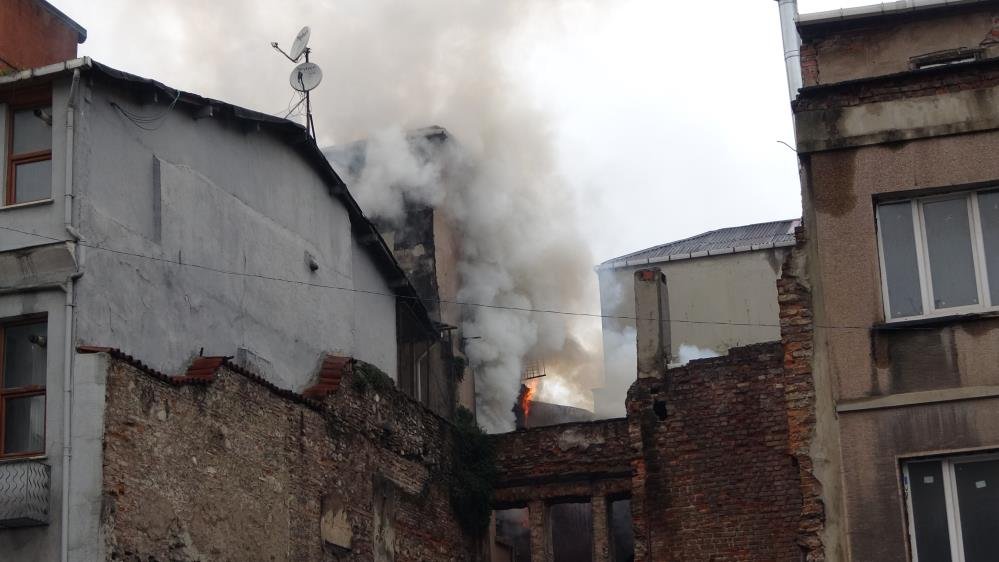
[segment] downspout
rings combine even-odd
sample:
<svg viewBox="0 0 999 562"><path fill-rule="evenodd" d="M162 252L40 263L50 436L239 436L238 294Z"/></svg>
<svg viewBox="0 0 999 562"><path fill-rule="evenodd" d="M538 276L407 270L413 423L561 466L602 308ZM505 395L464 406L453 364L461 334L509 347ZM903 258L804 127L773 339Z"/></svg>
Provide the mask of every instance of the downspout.
<svg viewBox="0 0 999 562"><path fill-rule="evenodd" d="M71 464L72 450L72 404L73 400L72 379L74 352L73 330L75 315L75 280L79 274L70 277L65 283L65 325L63 393L63 441L62 466L61 538L60 561L68 562L69 541ZM73 204L74 200L73 185L74 143L76 96L80 79L80 70L75 68L67 102L66 129L64 199L64 225L67 232L72 238L74 258L79 271L79 233L73 225Z"/></svg>
<svg viewBox="0 0 999 562"><path fill-rule="evenodd" d="M786 70L790 100L794 101L798 95L798 91L803 85L800 50L801 41L796 26L798 15L797 0L777 0L778 4Z"/></svg>

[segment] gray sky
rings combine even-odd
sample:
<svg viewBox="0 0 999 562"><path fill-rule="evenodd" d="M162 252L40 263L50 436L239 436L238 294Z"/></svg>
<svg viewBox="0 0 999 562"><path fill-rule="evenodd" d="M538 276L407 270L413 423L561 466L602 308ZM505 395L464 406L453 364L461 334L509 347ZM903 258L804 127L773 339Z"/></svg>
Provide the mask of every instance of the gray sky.
<svg viewBox="0 0 999 562"><path fill-rule="evenodd" d="M719 227L795 217L801 210L794 152L776 141L792 141L776 3L772 0L728 0L711 3L650 0L596 1L597 6L570 2L557 18L513 26L501 57L507 66L512 95L531 96L554 140L561 170L578 196L586 238L596 261ZM287 106L290 64L268 48L271 40L287 46L299 26L310 24L313 37L333 37L357 25L350 8L365 10L354 0L317 2L252 0L201 2L178 0L153 4L131 0L55 0L55 4L89 30L80 52L110 65L178 87L271 113ZM320 88L335 100L343 88L392 88L392 85L344 84L328 71ZM811 12L867 3L830 0L801 0L800 11ZM324 53L317 48L312 60L322 64ZM419 16L399 14L420 26ZM352 140L322 135L321 141ZM412 41L420 41L417 27Z"/></svg>

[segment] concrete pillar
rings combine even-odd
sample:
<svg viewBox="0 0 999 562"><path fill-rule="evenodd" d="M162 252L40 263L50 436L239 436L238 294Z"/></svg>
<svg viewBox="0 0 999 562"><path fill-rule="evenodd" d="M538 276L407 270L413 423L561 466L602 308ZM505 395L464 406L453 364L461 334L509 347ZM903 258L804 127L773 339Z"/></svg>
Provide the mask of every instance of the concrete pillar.
<svg viewBox="0 0 999 562"><path fill-rule="evenodd" d="M609 535L608 512L606 497L602 495L591 497L592 536L593 534L593 562L609 562L610 558L609 547Z"/></svg>
<svg viewBox="0 0 999 562"><path fill-rule="evenodd" d="M545 505L542 500L534 500L528 503L530 529L531 557L532 562L547 562L551 559L548 553L547 543L546 514Z"/></svg>
<svg viewBox="0 0 999 562"><path fill-rule="evenodd" d="M638 378L663 378L670 359L671 342L669 320L669 301L665 276L659 268L652 268L635 271L635 284L637 343L637 354Z"/></svg>

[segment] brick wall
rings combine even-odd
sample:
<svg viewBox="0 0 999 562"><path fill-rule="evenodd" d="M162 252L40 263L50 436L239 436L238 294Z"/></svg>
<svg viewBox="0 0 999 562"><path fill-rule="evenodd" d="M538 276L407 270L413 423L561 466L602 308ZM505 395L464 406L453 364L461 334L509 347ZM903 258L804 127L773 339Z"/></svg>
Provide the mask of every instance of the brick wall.
<svg viewBox="0 0 999 562"><path fill-rule="evenodd" d="M3 0L0 4L0 61L0 71L9 70L11 65L20 70L38 67L62 61L76 57L78 36L76 31L69 27L61 20L34 0Z"/></svg>
<svg viewBox="0 0 999 562"><path fill-rule="evenodd" d="M628 391L627 418L531 429L495 436L502 477L496 496L496 507L528 506L531 511L533 560L547 561L544 507L563 498L590 499L595 508L594 531L595 561L606 561L606 519L598 516L609 497L630 495L635 543L635 560L663 562L680 561L823 561L822 536L824 517L820 483L815 479L809 451L815 431L815 394L812 376L812 328L811 297L806 283L797 276L803 257L799 247L788 254L775 294L780 306L781 340L732 349L723 357L700 360L667 371L664 377L638 379ZM799 246L803 239L803 230L798 230Z"/></svg>
<svg viewBox="0 0 999 562"><path fill-rule="evenodd" d="M732 349L727 356L695 361L684 367L669 370L663 380L639 380L630 390L628 408L633 448L645 454L636 459L632 493L632 508L635 518L636 560L677 561L700 560L727 561L798 561L802 555L795 541L801 502L798 468L788 451L788 420L786 412L782 345L778 341Z"/></svg>
<svg viewBox="0 0 999 562"><path fill-rule="evenodd" d="M381 390L354 382L359 375L346 371L336 385L326 381L322 390L332 394L317 402L278 389L219 358L216 370L191 370L186 378L177 379L158 374L116 354L109 367L105 418L104 505L102 520L109 558L126 560L399 560L470 560L473 547L462 535L451 512L448 497L449 433L447 423L393 389Z"/></svg>
<svg viewBox="0 0 999 562"><path fill-rule="evenodd" d="M987 59L976 63L928 69L887 76L803 89L800 96L791 104L794 112L835 109L871 103L928 96L999 86L999 59ZM805 74L817 72L814 67L814 50L807 46L802 46L802 69Z"/></svg>

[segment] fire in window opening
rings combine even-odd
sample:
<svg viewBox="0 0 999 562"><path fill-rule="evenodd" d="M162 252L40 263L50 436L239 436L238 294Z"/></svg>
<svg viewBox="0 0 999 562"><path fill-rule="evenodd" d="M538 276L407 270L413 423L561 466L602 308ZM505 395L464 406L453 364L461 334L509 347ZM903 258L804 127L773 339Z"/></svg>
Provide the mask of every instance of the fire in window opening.
<svg viewBox="0 0 999 562"><path fill-rule="evenodd" d="M43 454L45 450L45 416L47 353L47 320L37 317L0 323L0 457L19 457Z"/></svg>

